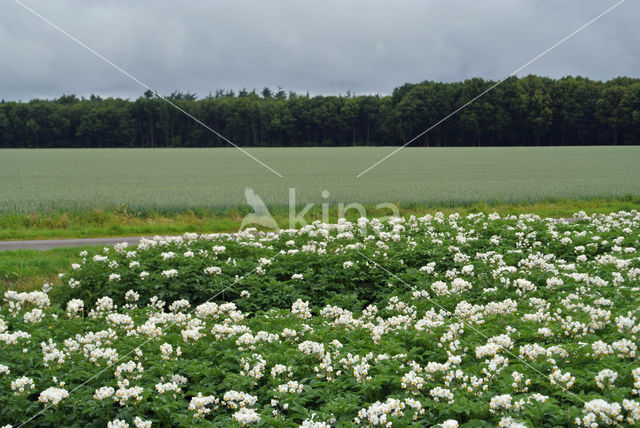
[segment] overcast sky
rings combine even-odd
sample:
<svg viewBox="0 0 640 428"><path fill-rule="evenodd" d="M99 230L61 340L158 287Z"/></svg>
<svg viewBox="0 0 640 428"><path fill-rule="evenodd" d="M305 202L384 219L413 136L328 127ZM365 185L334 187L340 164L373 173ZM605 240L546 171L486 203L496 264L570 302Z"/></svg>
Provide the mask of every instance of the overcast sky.
<svg viewBox="0 0 640 428"><path fill-rule="evenodd" d="M421 1L330 0L208 1L20 0L48 19L163 95L177 90L194 92L202 97L218 88L262 88L266 86L316 94L360 93L388 93L404 82L464 80L473 77L500 80L617 2L608 0L569 0ZM11 0L4 0L0 7L0 99L54 98L64 94L138 97L145 89ZM519 73L551 76L580 75L603 80L622 75L640 77L640 1L627 1Z"/></svg>

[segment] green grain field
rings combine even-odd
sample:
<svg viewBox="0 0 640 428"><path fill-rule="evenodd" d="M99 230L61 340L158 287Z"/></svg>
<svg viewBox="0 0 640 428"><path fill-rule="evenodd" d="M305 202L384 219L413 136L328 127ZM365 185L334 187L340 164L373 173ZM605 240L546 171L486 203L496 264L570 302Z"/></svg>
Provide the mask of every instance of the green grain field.
<svg viewBox="0 0 640 428"><path fill-rule="evenodd" d="M559 199L610 198L640 194L640 147L531 147L509 148L406 148L361 177L355 178L358 174L394 150L388 147L359 148L274 148L248 149L250 153L281 174L280 178L236 149L0 149L0 212L27 212L51 210L86 210L126 205L131 209L168 211L201 208L226 209L245 205L244 188L251 187L269 206L286 206L289 202L289 188L295 188L297 205L309 202L330 204L358 202L364 204L387 202L406 204L466 204L479 201L488 202L529 203ZM329 192L327 199L321 196L324 190Z"/></svg>

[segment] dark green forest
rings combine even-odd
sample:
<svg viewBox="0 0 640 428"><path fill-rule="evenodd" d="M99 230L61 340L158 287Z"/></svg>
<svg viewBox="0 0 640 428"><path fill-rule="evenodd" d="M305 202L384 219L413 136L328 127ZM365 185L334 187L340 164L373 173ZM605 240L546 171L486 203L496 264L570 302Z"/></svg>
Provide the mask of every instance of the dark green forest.
<svg viewBox="0 0 640 428"><path fill-rule="evenodd" d="M311 96L265 88L261 91L219 90L200 100L195 94L174 92L166 98L240 146L347 146L402 145L495 84L497 82L474 78L463 82L445 83L426 81L418 84L408 83L394 89L390 96L373 95ZM511 146L534 145L617 145L640 144L640 79L622 77L604 82L581 77L549 78L531 75L523 78L510 78L411 144L417 146ZM98 147L204 147L229 146L227 143L148 90L135 100L94 96L87 98L65 95L53 100L34 99L28 102L0 101L0 148Z"/></svg>

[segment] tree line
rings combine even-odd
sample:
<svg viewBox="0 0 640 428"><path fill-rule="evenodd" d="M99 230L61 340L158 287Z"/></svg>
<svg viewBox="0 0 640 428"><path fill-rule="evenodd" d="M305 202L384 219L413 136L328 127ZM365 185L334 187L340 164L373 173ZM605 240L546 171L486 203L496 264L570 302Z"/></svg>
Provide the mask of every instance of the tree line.
<svg viewBox="0 0 640 428"><path fill-rule="evenodd" d="M461 82L445 83L429 81L405 84L394 89L390 96L370 95L313 96L264 88L261 92L220 90L202 99L191 93L174 92L166 98L239 146L287 147L292 146L349 146L402 145L494 85L495 81L474 78ZM510 146L533 145L611 145L640 143L640 79L622 77L604 82L581 77L548 78L530 75L522 78L511 77L410 144L418 146ZM148 91L135 100L94 96L88 98L65 95L53 100L34 99L28 102L0 101L0 148L103 147L216 147L229 145L162 99Z"/></svg>

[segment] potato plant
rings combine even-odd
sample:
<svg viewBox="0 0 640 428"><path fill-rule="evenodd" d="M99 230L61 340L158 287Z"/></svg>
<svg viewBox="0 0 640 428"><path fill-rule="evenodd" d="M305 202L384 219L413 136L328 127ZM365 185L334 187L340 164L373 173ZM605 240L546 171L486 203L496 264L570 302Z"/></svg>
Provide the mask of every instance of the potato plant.
<svg viewBox="0 0 640 428"><path fill-rule="evenodd" d="M638 361L638 316L640 213L633 211L594 216L578 213L576 222L561 222L532 215L501 217L497 214L439 215L405 219L345 221L277 232L158 237L131 248L121 245L93 254L82 252L58 285L31 292L5 292L0 312L0 425L33 427L84 426L134 427L209 426L329 427L360 426L522 427L635 425L640 421L640 365Z"/></svg>

